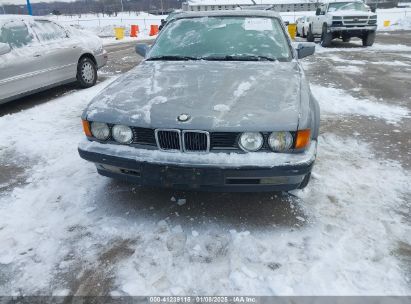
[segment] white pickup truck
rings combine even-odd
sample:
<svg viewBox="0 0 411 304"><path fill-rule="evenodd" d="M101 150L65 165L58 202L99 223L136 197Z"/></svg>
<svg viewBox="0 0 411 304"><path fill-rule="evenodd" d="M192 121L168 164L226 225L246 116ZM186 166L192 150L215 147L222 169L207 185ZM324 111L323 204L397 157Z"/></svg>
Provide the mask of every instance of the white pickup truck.
<svg viewBox="0 0 411 304"><path fill-rule="evenodd" d="M321 37L321 45L325 47L330 46L332 39L340 38L345 42L349 42L351 37L357 37L362 39L363 46L370 46L374 43L377 26L377 16L363 1L337 1L333 2L323 3L316 9L316 15L309 18L309 27L307 35L307 40L313 42L316 37Z"/></svg>

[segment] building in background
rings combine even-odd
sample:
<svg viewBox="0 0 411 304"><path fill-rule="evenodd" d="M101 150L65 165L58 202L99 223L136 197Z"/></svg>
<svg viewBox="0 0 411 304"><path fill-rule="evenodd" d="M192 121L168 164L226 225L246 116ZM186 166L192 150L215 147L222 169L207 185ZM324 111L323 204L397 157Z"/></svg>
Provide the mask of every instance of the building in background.
<svg viewBox="0 0 411 304"><path fill-rule="evenodd" d="M272 6L272 10L283 12L304 11L315 10L318 0L251 0L188 0L182 4L183 10L192 11L202 11L223 10L227 10L234 9L238 7L244 7L256 5L265 5Z"/></svg>
<svg viewBox="0 0 411 304"><path fill-rule="evenodd" d="M201 11L224 10L236 9L238 7L244 7L256 5L263 5L272 6L272 10L280 12L314 11L318 5L318 3L327 2L327 0L322 1L320 0L188 0L182 3L182 9L188 11ZM398 3L398 0L366 0L366 3L373 7L383 8L396 7Z"/></svg>

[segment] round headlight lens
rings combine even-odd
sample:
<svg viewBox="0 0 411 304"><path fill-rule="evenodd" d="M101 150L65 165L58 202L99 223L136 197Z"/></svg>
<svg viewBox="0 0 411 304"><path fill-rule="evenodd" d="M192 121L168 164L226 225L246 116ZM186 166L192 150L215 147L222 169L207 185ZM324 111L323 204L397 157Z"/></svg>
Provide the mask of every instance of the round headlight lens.
<svg viewBox="0 0 411 304"><path fill-rule="evenodd" d="M115 141L116 141L122 144L127 144L132 142L133 137L133 133L130 127L123 125L115 125L112 129L112 135Z"/></svg>
<svg viewBox="0 0 411 304"><path fill-rule="evenodd" d="M244 132L246 133L242 133L239 140L239 147L245 151L254 152L258 150L263 146L264 140L264 139L261 133L251 132Z"/></svg>
<svg viewBox="0 0 411 304"><path fill-rule="evenodd" d="M291 148L293 143L293 138L290 132L272 132L269 137L268 139L268 143L272 150L279 152L287 150Z"/></svg>
<svg viewBox="0 0 411 304"><path fill-rule="evenodd" d="M107 124L106 123L96 122L92 122L91 125L91 132L94 137L100 140L106 140L109 138L110 134L110 130Z"/></svg>

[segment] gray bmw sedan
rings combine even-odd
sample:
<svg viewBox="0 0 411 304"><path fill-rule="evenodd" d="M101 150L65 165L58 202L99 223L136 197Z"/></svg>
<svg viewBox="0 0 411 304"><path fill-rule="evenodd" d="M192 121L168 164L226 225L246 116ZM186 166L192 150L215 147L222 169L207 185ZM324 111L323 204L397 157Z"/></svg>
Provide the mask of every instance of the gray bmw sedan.
<svg viewBox="0 0 411 304"><path fill-rule="evenodd" d="M151 48L145 45L137 45L135 50L146 58L141 64L115 81L94 98L84 112L82 118L86 137L79 145L79 156L96 164L98 174L121 179L142 185L217 191L285 191L305 187L308 183L316 155L320 116L319 105L312 95L299 59L314 53L314 44L300 43L294 49L279 14L268 11L243 11L183 12L166 24Z"/></svg>

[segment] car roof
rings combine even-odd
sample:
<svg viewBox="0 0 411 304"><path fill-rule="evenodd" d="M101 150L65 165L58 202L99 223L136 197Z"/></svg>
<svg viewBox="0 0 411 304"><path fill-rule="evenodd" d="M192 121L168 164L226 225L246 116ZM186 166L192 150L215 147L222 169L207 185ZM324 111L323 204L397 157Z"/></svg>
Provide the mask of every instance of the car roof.
<svg viewBox="0 0 411 304"><path fill-rule="evenodd" d="M189 12L183 12L175 16L173 19L180 19L198 17L222 17L226 16L253 17L262 17L277 18L281 20L281 16L277 12L273 11L261 10L222 10L218 11L211 11Z"/></svg>

